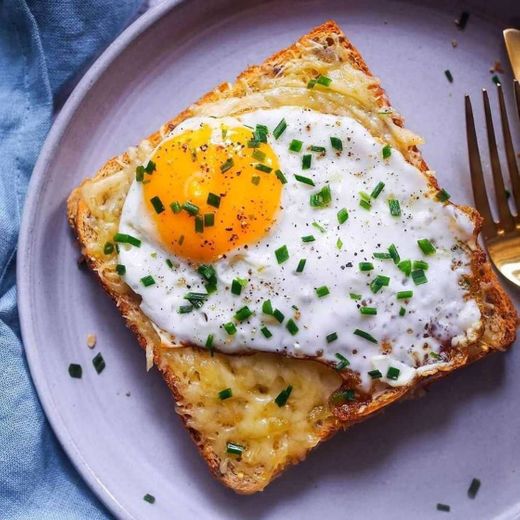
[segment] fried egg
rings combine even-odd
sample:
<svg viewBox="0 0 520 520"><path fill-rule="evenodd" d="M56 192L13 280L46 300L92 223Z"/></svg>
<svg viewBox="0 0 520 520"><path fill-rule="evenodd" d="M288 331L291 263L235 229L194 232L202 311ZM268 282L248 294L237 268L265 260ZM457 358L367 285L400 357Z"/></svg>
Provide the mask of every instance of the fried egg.
<svg viewBox="0 0 520 520"><path fill-rule="evenodd" d="M296 106L248 112L234 117L194 117L184 121L162 140L145 163L138 168L123 207L118 235L120 273L124 272L124 280L142 298L141 307L165 342L174 346L188 344L233 354L254 351L275 352L295 357L313 358L335 367L341 373L355 374L360 387L368 388L374 378L395 387L409 383L416 375L438 368L447 361L445 347L474 340L481 327L480 310L468 292L474 226L466 214L448 202L446 191L435 192L423 174L405 160L401 153L371 136L365 128L350 117L325 114Z"/></svg>

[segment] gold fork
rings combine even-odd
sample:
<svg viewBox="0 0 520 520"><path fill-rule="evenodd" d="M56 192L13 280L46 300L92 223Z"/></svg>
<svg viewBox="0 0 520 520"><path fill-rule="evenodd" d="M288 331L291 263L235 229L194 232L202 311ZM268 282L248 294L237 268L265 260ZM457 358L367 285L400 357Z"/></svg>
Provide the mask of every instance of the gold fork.
<svg viewBox="0 0 520 520"><path fill-rule="evenodd" d="M483 100L492 173L499 219L496 223L491 212L485 184L477 139L471 102L469 96L465 95L466 126L471 179L476 208L480 213L484 220L481 234L489 256L496 268L510 281L520 286L520 177L515 152L513 146L502 86L497 84L505 153L517 214L512 215L508 202L508 196L504 183L497 147L489 100L487 91L483 88ZM516 79L514 85L517 112L520 119L520 85Z"/></svg>

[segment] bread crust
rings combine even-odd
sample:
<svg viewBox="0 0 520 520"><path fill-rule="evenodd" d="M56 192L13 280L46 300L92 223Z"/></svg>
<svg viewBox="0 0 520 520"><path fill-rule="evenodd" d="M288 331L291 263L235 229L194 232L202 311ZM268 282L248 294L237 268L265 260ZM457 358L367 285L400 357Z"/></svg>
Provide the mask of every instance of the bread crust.
<svg viewBox="0 0 520 520"><path fill-rule="evenodd" d="M517 314L511 301L499 283L483 251L477 246L473 253L471 291L481 304L484 326L478 342L462 350L452 349L451 358L452 366L424 378L419 383L408 386L388 389L379 396L351 405L334 406L333 412L337 420L321 432L320 443L337 432L365 419L394 402L415 395L425 385L496 351L502 351L509 347L515 339L517 324ZM200 98L196 103L165 124L161 129L148 137L147 141L154 147L160 142L164 135L184 120L192 116L196 108L218 100L227 95L240 95L244 84L254 85L256 81L265 76L279 73L285 62L299 52L299 45L306 41L312 40L326 47L335 35L347 53L349 62L365 74L372 77L372 73L357 50L333 21L328 21L314 29L293 45L271 56L260 65L252 66L240 74L233 85L226 83L220 85ZM87 251L86 244L93 238L92 216L82 193L82 186L91 180L86 180L69 196L67 208L68 221L74 231L88 265L93 270L101 284L113 300L143 349L152 346L156 347L160 340L150 327L142 326L148 320L139 307L139 298L127 287L122 291L115 292L107 281L106 274L101 270L99 259ZM178 409L179 414L201 454L207 462L214 476L238 493L249 494L261 490L266 484L260 484L253 478L242 478L231 471L223 473L220 469L220 458L197 430L190 428L186 411ZM178 404L183 400L178 384L177 376L161 360L160 349L154 347L154 361ZM95 174L94 181L108 177L121 170L121 165L130 163L130 154L126 152L110 160ZM413 146L410 150L413 164L425 174L433 188L438 189L437 183L418 149ZM374 89L374 96L380 108L392 108L383 89L378 84ZM481 218L473 208L462 207L474 222L477 234L481 225ZM401 116L393 112L392 119L397 126L404 127L404 122ZM286 468L282 467L271 476L271 481Z"/></svg>

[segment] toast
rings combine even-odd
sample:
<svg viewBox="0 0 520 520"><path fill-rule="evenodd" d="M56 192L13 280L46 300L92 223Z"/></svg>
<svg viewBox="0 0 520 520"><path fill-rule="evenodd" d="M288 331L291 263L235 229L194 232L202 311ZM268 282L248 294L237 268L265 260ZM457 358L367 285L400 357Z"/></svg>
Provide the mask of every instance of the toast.
<svg viewBox="0 0 520 520"><path fill-rule="evenodd" d="M440 189L417 147L422 140L404 127L403 119L392 107L379 82L371 73L361 56L332 20L311 31L293 45L243 72L233 84L225 83L208 93L135 147L108 161L97 173L74 190L68 200L68 220L76 235L87 263L116 304L125 321L146 353L148 367L155 364L173 394L178 413L214 476L236 492L246 494L259 492L287 467L304 459L308 452L336 432L361 421L392 403L415 394L420 387L457 369L511 345L516 335L517 317L514 307L499 283L482 250L476 245L472 254L470 291L480 307L483 323L476 342L449 349L449 363L424 374L419 380L403 387L387 387L353 402L340 402L334 397L346 384L334 369L315 361L290 358L274 354L226 355L191 346L170 349L163 344L155 328L140 308L140 300L116 272L117 254L106 254L103 247L117 232L123 204L138 165L142 164L159 142L183 120L198 115L224 116L259 108L300 105L327 113L350 116L360 123L373 135L390 144L425 175L433 189ZM301 95L309 80L319 74L328 76L338 71L347 79L344 87L330 92L317 91L310 97ZM273 404L278 392L290 384L294 387L290 402L282 408ZM249 447L240 458L227 452L227 442L238 439ZM221 401L217 398L218 390L233 386L233 399ZM473 221L477 234L482 220L474 209L463 207Z"/></svg>

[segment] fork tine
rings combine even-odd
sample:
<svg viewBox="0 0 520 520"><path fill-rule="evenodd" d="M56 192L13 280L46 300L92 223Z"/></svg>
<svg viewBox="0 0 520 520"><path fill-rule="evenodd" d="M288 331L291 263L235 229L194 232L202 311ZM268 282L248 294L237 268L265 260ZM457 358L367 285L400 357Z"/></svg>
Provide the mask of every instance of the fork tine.
<svg viewBox="0 0 520 520"><path fill-rule="evenodd" d="M483 218L482 232L484 239L493 238L496 234L496 226L491 213L483 175L479 149L475 130L474 119L470 98L466 94L465 99L466 127L471 179L475 204L477 209Z"/></svg>
<svg viewBox="0 0 520 520"><path fill-rule="evenodd" d="M491 112L487 90L483 89L484 107L487 131L489 149L496 200L498 208L499 218L498 226L508 231L514 229L514 223L508 203L506 195L505 187L501 170L497 147Z"/></svg>
<svg viewBox="0 0 520 520"><path fill-rule="evenodd" d="M509 174L513 191L514 198L518 215L520 212L520 177L513 147L511 134L505 105L503 89L500 83L497 87L498 93L501 118L505 150L508 166Z"/></svg>
<svg viewBox="0 0 520 520"><path fill-rule="evenodd" d="M519 82L516 78L514 81L514 86L516 105L519 119L520 121L520 84Z"/></svg>

